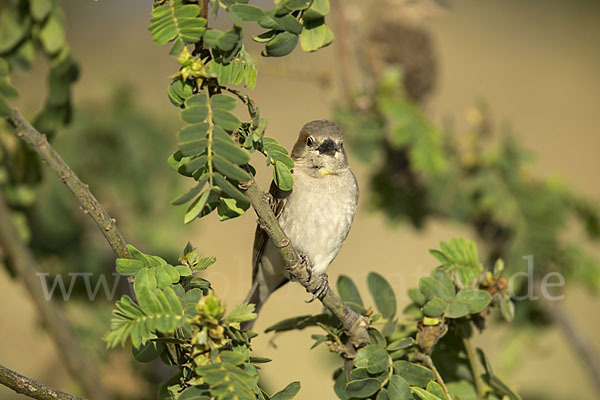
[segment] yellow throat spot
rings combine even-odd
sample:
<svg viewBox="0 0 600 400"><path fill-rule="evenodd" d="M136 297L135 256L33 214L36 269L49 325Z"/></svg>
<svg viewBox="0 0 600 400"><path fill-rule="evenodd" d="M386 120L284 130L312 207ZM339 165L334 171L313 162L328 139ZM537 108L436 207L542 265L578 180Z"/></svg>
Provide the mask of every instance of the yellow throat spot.
<svg viewBox="0 0 600 400"><path fill-rule="evenodd" d="M321 168L319 171L320 175L324 176L333 175L335 174L335 172L330 170L328 170Z"/></svg>

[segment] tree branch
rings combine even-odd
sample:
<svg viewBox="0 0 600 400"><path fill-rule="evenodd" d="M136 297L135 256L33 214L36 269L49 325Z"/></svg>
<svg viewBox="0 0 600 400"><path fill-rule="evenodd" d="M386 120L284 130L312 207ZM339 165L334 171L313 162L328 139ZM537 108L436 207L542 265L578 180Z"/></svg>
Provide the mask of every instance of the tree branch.
<svg viewBox="0 0 600 400"><path fill-rule="evenodd" d="M15 271L24 284L32 299L44 324L55 343L57 349L71 374L80 385L88 396L94 399L106 400L111 398L99 379L95 368L85 357L67 320L52 300L47 300L41 288L38 278L40 270L35 259L26 245L21 241L19 233L13 223L10 212L0 191L0 245Z"/></svg>
<svg viewBox="0 0 600 400"><path fill-rule="evenodd" d="M80 398L57 390L26 377L1 365L0 366L0 383L12 389L17 393L25 395L35 399L44 400L84 400Z"/></svg>
<svg viewBox="0 0 600 400"><path fill-rule="evenodd" d="M26 120L21 116L17 109L13 109L13 116L7 120L15 127L17 136L21 138L31 146L31 147L40 157L56 174L59 178L72 192L78 200L84 212L90 216L96 223L114 252L120 258L131 258L123 238L116 226L116 220L110 216L99 202L92 194L89 190L89 186L81 181L70 168L56 151L52 148L47 139L46 135L39 132Z"/></svg>
<svg viewBox="0 0 600 400"><path fill-rule="evenodd" d="M254 180L241 185L258 216L260 227L264 229L280 252L288 272L309 292L314 292L318 284L317 279L309 273L310 266L304 266L299 255L292 245L289 239L279 224L267 201L265 195ZM330 288L321 300L322 304L341 321L351 343L357 348L370 340L367 331L369 323L367 319L349 308Z"/></svg>

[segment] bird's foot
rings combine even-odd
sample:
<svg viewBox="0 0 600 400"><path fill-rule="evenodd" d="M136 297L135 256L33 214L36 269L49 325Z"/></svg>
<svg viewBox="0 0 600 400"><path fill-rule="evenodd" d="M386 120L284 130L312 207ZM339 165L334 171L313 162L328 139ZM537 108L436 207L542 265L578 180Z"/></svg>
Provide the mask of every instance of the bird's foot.
<svg viewBox="0 0 600 400"><path fill-rule="evenodd" d="M313 293L313 295L311 299L306 301L306 303L310 303L317 299L321 299L325 296L329 289L328 275L324 273L316 278L318 280L317 285Z"/></svg>

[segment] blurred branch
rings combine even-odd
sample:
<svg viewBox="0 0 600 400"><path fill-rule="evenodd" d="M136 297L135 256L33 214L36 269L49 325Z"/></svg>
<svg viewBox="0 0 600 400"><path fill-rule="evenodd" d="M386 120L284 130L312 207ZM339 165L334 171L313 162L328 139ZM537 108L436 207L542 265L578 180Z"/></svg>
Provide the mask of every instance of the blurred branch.
<svg viewBox="0 0 600 400"><path fill-rule="evenodd" d="M116 256L120 258L131 258L124 239L116 226L116 220L111 217L90 191L88 185L82 182L49 143L46 136L38 131L26 120L21 115L17 109L13 109L13 116L7 120L16 128L16 135L28 143L31 147L40 157L56 174L59 178L72 192L78 200L83 211L91 217L97 224Z"/></svg>
<svg viewBox="0 0 600 400"><path fill-rule="evenodd" d="M559 325L572 349L582 362L585 369L592 380L597 392L600 393L600 365L594 349L592 345L582 333L580 328L573 322L571 318L563 312L556 302L551 302L542 294L538 293L538 296L542 310L546 316ZM534 287L538 288L542 286L538 280Z"/></svg>
<svg viewBox="0 0 600 400"><path fill-rule="evenodd" d="M244 190L259 218L259 225L266 232L280 252L285 264L286 270L292 275L295 280L305 287L308 292L315 292L319 281L309 271L310 266L302 262L301 258L280 226L268 202L264 193L258 186L254 180L243 184ZM367 319L349 308L330 288L321 299L322 304L341 321L351 344L357 347L369 342L367 330L369 323ZM353 355L352 350L348 356Z"/></svg>
<svg viewBox="0 0 600 400"><path fill-rule="evenodd" d="M0 365L0 383L12 389L17 393L22 394L35 399L44 400L84 400L80 398L57 390L42 384Z"/></svg>
<svg viewBox="0 0 600 400"><path fill-rule="evenodd" d="M47 300L41 288L38 278L40 270L35 259L27 247L21 240L17 229L12 222L12 217L0 191L0 245L15 271L24 284L32 299L44 324L55 343L57 351L61 356L71 374L82 387L86 394L91 398L103 400L110 399L107 391L98 378L98 374L93 365L87 360L78 343L67 319L51 300Z"/></svg>

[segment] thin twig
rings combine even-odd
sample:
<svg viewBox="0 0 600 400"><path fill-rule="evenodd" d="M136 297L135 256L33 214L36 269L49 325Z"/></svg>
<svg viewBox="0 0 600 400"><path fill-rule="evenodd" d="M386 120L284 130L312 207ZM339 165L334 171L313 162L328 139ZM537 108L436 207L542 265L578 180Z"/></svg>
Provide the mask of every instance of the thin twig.
<svg viewBox="0 0 600 400"><path fill-rule="evenodd" d="M17 109L13 109L13 115L9 120L15 128L17 136L23 139L57 175L62 182L70 189L78 200L84 212L90 216L96 223L104 236L118 258L131 258L127 248L126 243L116 226L116 220L110 216L100 203L93 195L90 191L88 185L83 183L48 142L46 135L39 132L26 120L21 116Z"/></svg>
<svg viewBox="0 0 600 400"><path fill-rule="evenodd" d="M1 365L0 366L0 384L9 387L17 393L25 395L31 398L42 400L84 400L84 399L59 391L22 375Z"/></svg>
<svg viewBox="0 0 600 400"><path fill-rule="evenodd" d="M444 393L447 399L448 400L452 400L452 399L448 390L439 372L435 366L430 356L428 355L423 355L422 359L425 363L434 373L436 377L437 383L441 386Z"/></svg>
<svg viewBox="0 0 600 400"><path fill-rule="evenodd" d="M469 362L470 367L478 397L478 399L484 399L485 390L483 382L477 366L477 360L469 339L461 332L461 336L463 345Z"/></svg>
<svg viewBox="0 0 600 400"><path fill-rule="evenodd" d="M280 252L288 272L293 276L294 280L303 286L310 292L314 292L319 282L309 271L310 266L302 264L301 259L283 230L280 226L263 192L253 180L241 185L259 218L259 224L266 232ZM370 340L367 332L368 320L348 307L330 288L321 299L322 304L336 316L342 323L350 342L357 348ZM350 357L354 354L346 354Z"/></svg>
<svg viewBox="0 0 600 400"><path fill-rule="evenodd" d="M26 245L21 241L19 233L13 223L10 212L0 191L0 245L15 271L24 284L32 299L44 324L55 343L57 350L74 379L80 384L87 395L94 399L111 399L107 391L98 378L98 374L93 365L86 358L77 341L69 323L53 301L47 300L41 288L40 281L38 280L40 269L35 259Z"/></svg>

